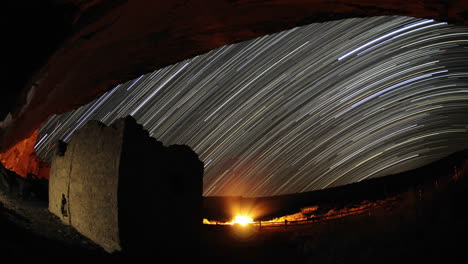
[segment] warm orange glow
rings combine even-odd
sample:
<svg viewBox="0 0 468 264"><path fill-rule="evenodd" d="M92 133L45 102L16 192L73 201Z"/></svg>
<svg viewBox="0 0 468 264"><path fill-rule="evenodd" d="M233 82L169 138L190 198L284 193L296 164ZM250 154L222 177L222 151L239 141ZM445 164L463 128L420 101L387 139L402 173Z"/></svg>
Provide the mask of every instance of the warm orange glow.
<svg viewBox="0 0 468 264"><path fill-rule="evenodd" d="M211 221L205 218L203 220L203 224L209 224L214 225L217 223L215 221Z"/></svg>
<svg viewBox="0 0 468 264"><path fill-rule="evenodd" d="M361 204L350 207L347 207L339 209L331 209L326 212L318 213L319 206L313 206L301 208L300 212L280 217L265 221L254 221L251 217L243 215L235 216L231 221L225 222L210 221L206 219L202 219L204 224L219 225L236 225L245 226L249 224L256 225L260 228L271 226L285 226L293 224L303 224L312 223L318 221L324 221L349 216L351 215L368 214L372 209L386 207L396 203L398 199L397 197L391 197L384 200L380 200L372 202L370 201L362 201Z"/></svg>
<svg viewBox="0 0 468 264"><path fill-rule="evenodd" d="M34 146L35 145L38 133L37 129L30 137L19 142L15 145L4 152L0 154L0 160L6 168L13 171L17 174L22 177L26 177L30 174L37 176L39 178L43 178L48 179L49 175L50 166L46 163L38 158L35 153Z"/></svg>
<svg viewBox="0 0 468 264"><path fill-rule="evenodd" d="M284 220L291 221L304 221L311 217L315 216L315 211L317 211L318 207L319 206L313 206L309 207L301 208L301 211L297 213L284 216L276 218L273 219L265 222L264 224L275 223L282 223L286 221Z"/></svg>
<svg viewBox="0 0 468 264"><path fill-rule="evenodd" d="M236 217L232 220L232 224L240 224L238 225L246 226L248 224L253 223L253 219L247 216L234 216Z"/></svg>
<svg viewBox="0 0 468 264"><path fill-rule="evenodd" d="M237 224L238 225L245 226L249 224L255 223L251 217L239 215L240 216L235 216L232 220L227 222L223 222L211 221L205 218L203 220L203 224L216 225L233 225Z"/></svg>

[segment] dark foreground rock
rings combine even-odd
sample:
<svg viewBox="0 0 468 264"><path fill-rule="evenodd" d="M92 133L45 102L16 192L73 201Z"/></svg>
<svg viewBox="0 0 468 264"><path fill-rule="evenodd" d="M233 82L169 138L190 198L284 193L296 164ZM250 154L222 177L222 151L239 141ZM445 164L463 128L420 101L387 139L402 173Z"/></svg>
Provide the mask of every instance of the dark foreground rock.
<svg viewBox="0 0 468 264"><path fill-rule="evenodd" d="M39 200L46 201L48 200L48 181L45 179L40 179L34 175L28 174L26 178L21 177L12 171L5 168L0 161L0 192L5 192L18 197L25 198L38 198Z"/></svg>
<svg viewBox="0 0 468 264"><path fill-rule="evenodd" d="M77 232L72 228L63 224L59 219L48 212L47 207L47 203L36 198L25 199L9 193L0 193L0 253L2 259L19 261L32 260L36 262L44 260L50 261L52 256L56 259L92 259L99 258L109 260L116 258L115 256L108 254L97 245Z"/></svg>

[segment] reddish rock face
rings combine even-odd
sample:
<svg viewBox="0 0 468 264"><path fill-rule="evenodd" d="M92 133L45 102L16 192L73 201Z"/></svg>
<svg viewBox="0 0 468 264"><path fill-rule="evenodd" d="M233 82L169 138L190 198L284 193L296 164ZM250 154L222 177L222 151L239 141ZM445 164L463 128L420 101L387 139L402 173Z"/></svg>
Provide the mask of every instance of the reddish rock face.
<svg viewBox="0 0 468 264"><path fill-rule="evenodd" d="M73 28L59 49L50 57L48 61L34 76L26 89L35 87L30 100L26 100L27 92L13 116L13 121L8 128L0 132L1 152L9 151L23 139L31 140L34 131L53 114L68 111L87 103L114 86L143 74L208 51L223 45L230 44L281 31L302 25L345 18L384 15L401 15L436 19L466 26L468 0L452 1L439 0L389 1L352 0L338 1L314 0L271 0L265 1L225 0L191 1L101 0L95 1L69 0L56 3L68 11Z"/></svg>
<svg viewBox="0 0 468 264"><path fill-rule="evenodd" d="M15 172L20 176L25 177L29 174L35 175L39 178L43 178L48 179L49 175L50 168L49 164L46 163L41 160L35 155L34 146L36 142L38 132L36 129L31 136L25 139L18 142L12 147L3 153L0 153L0 160L6 168Z"/></svg>

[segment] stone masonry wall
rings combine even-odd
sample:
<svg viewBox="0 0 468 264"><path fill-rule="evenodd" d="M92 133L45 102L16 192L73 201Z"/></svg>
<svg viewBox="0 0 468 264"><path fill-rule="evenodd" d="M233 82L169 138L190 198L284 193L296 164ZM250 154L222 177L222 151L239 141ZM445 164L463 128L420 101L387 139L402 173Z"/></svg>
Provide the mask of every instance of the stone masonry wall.
<svg viewBox="0 0 468 264"><path fill-rule="evenodd" d="M52 165L49 186L49 210L61 218L64 222L73 226L81 233L102 246L107 251L121 250L118 230L117 191L119 178L118 173L124 127L123 119L108 127L96 121L91 121L74 134L63 156L55 156Z"/></svg>
<svg viewBox="0 0 468 264"><path fill-rule="evenodd" d="M202 205L202 180L204 167L196 153L186 146L175 145L166 147L153 138L149 137L148 132L131 117L118 120L108 127L97 121L91 121L74 134L68 146L61 144L52 162L49 186L49 210L83 234L100 245L108 252L119 251L131 255L157 254L162 255L176 255L183 248L184 252L193 252L192 256L197 253L202 221L201 211Z"/></svg>

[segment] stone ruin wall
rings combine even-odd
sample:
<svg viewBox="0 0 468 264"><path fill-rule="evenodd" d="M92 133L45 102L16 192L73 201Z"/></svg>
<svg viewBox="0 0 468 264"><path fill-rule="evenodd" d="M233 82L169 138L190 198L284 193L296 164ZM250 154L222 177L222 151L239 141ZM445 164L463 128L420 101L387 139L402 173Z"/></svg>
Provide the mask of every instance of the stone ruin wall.
<svg viewBox="0 0 468 264"><path fill-rule="evenodd" d="M118 120L108 127L97 121L89 122L73 135L66 149L59 148L52 162L49 186L49 210L60 218L63 222L72 226L109 252L120 251L138 254L159 251L167 254L181 249L179 238L184 237L185 243L181 246L191 250L195 250L201 227L202 189L203 164L189 147L176 145L166 147L153 138L149 137L148 132L131 117Z"/></svg>
<svg viewBox="0 0 468 264"><path fill-rule="evenodd" d="M122 143L124 122L118 122L108 127L96 121L91 121L74 134L63 156L56 155L52 162L49 186L49 210L60 218L66 223L74 227L82 234L99 244L107 251L120 250L120 245L117 218L117 203L118 173Z"/></svg>

